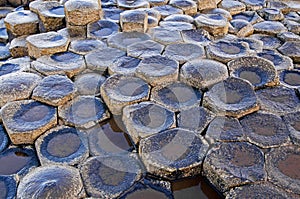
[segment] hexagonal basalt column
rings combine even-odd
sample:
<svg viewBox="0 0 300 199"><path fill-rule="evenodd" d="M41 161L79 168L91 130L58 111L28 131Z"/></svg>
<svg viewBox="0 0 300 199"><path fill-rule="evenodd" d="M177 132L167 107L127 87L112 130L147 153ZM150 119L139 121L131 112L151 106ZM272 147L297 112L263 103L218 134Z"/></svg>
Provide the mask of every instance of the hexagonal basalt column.
<svg viewBox="0 0 300 199"><path fill-rule="evenodd" d="M117 0L118 7L123 9L132 10L130 9L134 10L140 8L149 8L150 6L148 1L144 0Z"/></svg>
<svg viewBox="0 0 300 199"><path fill-rule="evenodd" d="M17 190L17 179L15 177L9 176L0 176L0 187L2 191L3 189L1 196L3 196L5 198L15 198Z"/></svg>
<svg viewBox="0 0 300 199"><path fill-rule="evenodd" d="M240 186L230 190L226 195L226 199L230 199L249 198L261 198L263 195L265 199L282 198L287 198L296 199L297 197L296 195L294 196L291 194L280 189L272 184L268 182L257 184L256 184Z"/></svg>
<svg viewBox="0 0 300 199"><path fill-rule="evenodd" d="M101 12L101 7L97 1L93 0L70 0L65 3L65 11L66 19L67 23L71 25L82 26L95 21L100 20Z"/></svg>
<svg viewBox="0 0 300 199"><path fill-rule="evenodd" d="M146 12L138 10L129 10L122 12L120 15L120 24L124 32L135 32L133 31L142 32L146 32L148 24L148 15Z"/></svg>
<svg viewBox="0 0 300 199"><path fill-rule="evenodd" d="M41 3L37 8L38 13L40 21L40 31L42 32L55 31L60 29L63 28L64 24L65 17L64 10L64 6L62 5L58 2L50 1L51 2L48 1Z"/></svg>
<svg viewBox="0 0 300 199"><path fill-rule="evenodd" d="M21 57L28 56L28 49L26 39L27 36L21 36L19 37L18 37L12 40L10 46L9 45L9 50L11 54L11 56L16 58L17 57Z"/></svg>
<svg viewBox="0 0 300 199"><path fill-rule="evenodd" d="M261 112L257 112L246 116L241 119L240 122L247 138L251 142L262 148L266 148L277 147L289 144L289 131L286 125L279 116L271 114Z"/></svg>
<svg viewBox="0 0 300 199"><path fill-rule="evenodd" d="M84 184L87 192L90 196L100 198L116 198L121 195L124 191L128 190L133 184L141 178L141 172L142 172L140 163L137 158L133 153L132 155L112 156L98 156L88 159L81 167L81 173Z"/></svg>
<svg viewBox="0 0 300 199"><path fill-rule="evenodd" d="M124 106L143 101L148 100L150 91L150 86L143 80L137 77L120 75L116 74L109 77L104 83L101 87L100 91L102 97L112 114L117 115L121 115Z"/></svg>
<svg viewBox="0 0 300 199"><path fill-rule="evenodd" d="M29 36L26 38L28 49L29 56L36 58L38 58L44 55L48 55L60 52L68 51L67 50L70 40L66 37L58 33L54 32L46 32L48 33L43 33Z"/></svg>
<svg viewBox="0 0 300 199"><path fill-rule="evenodd" d="M75 77L74 85L76 89L76 92L80 95L93 95L95 96L100 94L100 87L104 82L106 79L107 78L97 73L84 73Z"/></svg>
<svg viewBox="0 0 300 199"><path fill-rule="evenodd" d="M281 115L289 113L294 112L300 108L300 101L295 92L294 89L287 88L282 86L277 86L279 87L268 88L256 91L256 94L262 110L273 113L277 115Z"/></svg>
<svg viewBox="0 0 300 199"><path fill-rule="evenodd" d="M178 81L176 82L172 82L154 87L151 92L151 100L158 103L171 110L175 112L185 110L190 108L193 107L199 106L202 96L202 92L188 85Z"/></svg>
<svg viewBox="0 0 300 199"><path fill-rule="evenodd" d="M11 141L15 144L32 144L35 140L38 137L50 128L56 125L57 119L56 108L31 100L20 101L12 102L7 104L1 109L1 113L4 126L7 131Z"/></svg>
<svg viewBox="0 0 300 199"><path fill-rule="evenodd" d="M201 11L202 10L208 9L212 9L217 7L217 0L197 0L198 9Z"/></svg>
<svg viewBox="0 0 300 199"><path fill-rule="evenodd" d="M17 194L18 198L31 198L34 196L38 198L46 198L44 197L57 198L61 197L64 198L79 198L84 197L85 193L82 193L83 189L83 184L80 175L79 171L73 167L67 166L52 165L50 166L42 166L35 169L31 171L22 179L18 187Z"/></svg>
<svg viewBox="0 0 300 199"><path fill-rule="evenodd" d="M218 116L210 123L207 129L205 136L206 140L208 140L212 143L225 141L225 142L232 141L246 141L245 134L241 125L238 120L238 119L230 117Z"/></svg>
<svg viewBox="0 0 300 199"><path fill-rule="evenodd" d="M249 56L251 57L242 57L229 62L228 64L229 70L232 76L233 76L247 80L257 89L266 86L275 86L279 84L279 82L276 70L274 66L270 61L263 58Z"/></svg>
<svg viewBox="0 0 300 199"><path fill-rule="evenodd" d="M260 108L257 102L257 98L254 92L253 88L248 82L238 78L231 77L216 84L206 93L204 97L203 106L204 106L212 110L216 113L221 115L225 115L235 117L240 117L256 111Z"/></svg>
<svg viewBox="0 0 300 199"><path fill-rule="evenodd" d="M91 96L78 96L71 101L63 105L58 108L58 113L60 117L67 124L77 127L79 127L87 129L98 124L98 123L107 119L111 116L110 115L105 105L101 100L102 99Z"/></svg>
<svg viewBox="0 0 300 199"><path fill-rule="evenodd" d="M280 83L284 86L289 87L287 88L292 88L296 89L299 88L300 84L300 71L298 70L282 70L279 75Z"/></svg>
<svg viewBox="0 0 300 199"><path fill-rule="evenodd" d="M43 56L32 62L31 65L34 69L41 73L45 75L64 74L65 74L70 78L78 74L83 71L86 67L85 61L83 57L83 56L70 52L61 52L63 53L58 53L48 56Z"/></svg>
<svg viewBox="0 0 300 199"><path fill-rule="evenodd" d="M273 50L263 50L263 51L258 53L257 55L260 57L267 59L273 63L276 69L276 70L291 69L293 68L293 62L291 58L287 56L284 56L277 52Z"/></svg>
<svg viewBox="0 0 300 199"><path fill-rule="evenodd" d="M191 86L198 88L203 89L209 88L220 81L224 80L229 77L228 76L228 70L226 65L222 63L213 60L205 59L199 59L188 62L181 67L180 72L180 80L186 83Z"/></svg>
<svg viewBox="0 0 300 199"><path fill-rule="evenodd" d="M66 76L58 75L50 75L52 76L45 77L37 86L33 91L32 98L33 99L54 106L62 105L73 97L75 93L75 90L73 82L68 78Z"/></svg>
<svg viewBox="0 0 300 199"><path fill-rule="evenodd" d="M90 38L101 39L105 39L114 34L115 33L119 32L119 27L116 23L109 20L100 20L95 22L87 24L87 37Z"/></svg>
<svg viewBox="0 0 300 199"><path fill-rule="evenodd" d="M300 113L298 110L297 112L293 112L288 114L285 114L283 117L284 122L286 123L288 128L290 132L290 136L293 143L296 144L300 145L300 125L299 127L300 121Z"/></svg>
<svg viewBox="0 0 300 199"><path fill-rule="evenodd" d="M189 43L182 43L180 44L171 44L167 46L166 47L163 55L170 58L175 60L179 62L180 64L184 64L186 62L191 61L197 59L204 58L206 57L204 48L201 46L195 44Z"/></svg>
<svg viewBox="0 0 300 199"><path fill-rule="evenodd" d="M210 33L215 36L227 34L229 25L228 19L223 16L218 14L202 14L196 18L195 19L196 26L199 28L202 28Z"/></svg>
<svg viewBox="0 0 300 199"><path fill-rule="evenodd" d="M10 147L2 152L0 155L0 177L3 176L14 176L16 180L18 180L28 173L30 170L39 165L38 158L37 158L35 150L30 147L25 147L21 148L17 147Z"/></svg>
<svg viewBox="0 0 300 199"><path fill-rule="evenodd" d="M39 21L38 16L34 13L30 11L26 10L22 10L24 11L18 11L10 13L6 16L5 20L4 20L7 31L11 38L13 38L24 35L28 35L33 34L38 32L38 25Z"/></svg>
<svg viewBox="0 0 300 199"><path fill-rule="evenodd" d="M266 177L266 173L264 169L264 154L259 148L254 145L250 144L246 142L230 142L226 143L218 143L213 146L208 153L203 164L203 174L219 191L224 192L228 190L233 187L255 182L264 181Z"/></svg>
<svg viewBox="0 0 300 199"><path fill-rule="evenodd" d="M220 40L222 41L218 41L209 45L207 49L207 53L209 58L214 59L221 62L226 63L237 58L238 58L250 55L251 51L250 52L249 44L245 42L234 41L230 41Z"/></svg>
<svg viewBox="0 0 300 199"><path fill-rule="evenodd" d="M42 165L62 164L67 165L77 165L83 162L89 155L88 143L86 135L82 132L76 129L65 126L60 126L55 128L51 129L38 138L35 143L36 148L39 159Z"/></svg>
<svg viewBox="0 0 300 199"><path fill-rule="evenodd" d="M126 106L123 110L123 117L122 119L127 130L132 139L137 144L141 139L154 134L158 133L162 131L170 128L175 127L175 113L163 107L152 102L140 102L142 103Z"/></svg>
<svg viewBox="0 0 300 199"><path fill-rule="evenodd" d="M89 53L90 52L97 50L102 49L107 47L105 43L100 41L101 40L93 39L77 39L79 40L74 40L70 43L69 50L70 51L79 54L84 55Z"/></svg>
<svg viewBox="0 0 300 199"><path fill-rule="evenodd" d="M140 142L139 150L142 160L146 167L148 172L154 175L165 178L172 179L176 179L195 175L200 174L202 162L204 158L209 145L203 138L195 134L194 132L178 128L170 129L143 139Z"/></svg>
<svg viewBox="0 0 300 199"><path fill-rule="evenodd" d="M136 70L135 74L142 79L143 79L151 85L154 86L159 85L163 83L175 81L178 79L179 67L179 66L178 62L170 58L168 58L163 56L157 55L158 56L153 56L144 58L139 64Z"/></svg>
<svg viewBox="0 0 300 199"><path fill-rule="evenodd" d="M127 55L130 56L140 58L142 59L148 57L153 56L160 55L164 48L164 46L154 41L150 40L146 40L146 41L137 42L127 47Z"/></svg>
<svg viewBox="0 0 300 199"><path fill-rule="evenodd" d="M108 74L111 75L115 74L128 75L132 75L132 77L135 73L136 69L138 66L141 60L140 59L128 56L124 56L119 58L108 67Z"/></svg>
<svg viewBox="0 0 300 199"><path fill-rule="evenodd" d="M300 60L300 42L291 41L287 41L289 42L286 42L279 48L278 49L281 53L285 55L290 57L291 58L296 62L299 62Z"/></svg>
<svg viewBox="0 0 300 199"><path fill-rule="evenodd" d="M273 35L288 31L287 30L287 29L282 23L275 21L262 21L264 22L260 22L253 25L254 31L257 33Z"/></svg>
<svg viewBox="0 0 300 199"><path fill-rule="evenodd" d="M269 181L284 189L292 192L299 195L300 193L300 173L299 169L300 159L300 149L298 145L293 145L289 146L281 147L272 149L269 153L266 154L266 169L268 172L268 177Z"/></svg>
<svg viewBox="0 0 300 199"><path fill-rule="evenodd" d="M7 75L0 76L0 97L1 95L0 102L0 107L5 105L8 102L18 100L26 99L30 97L32 91L37 85L41 79L42 78L38 75L30 73L20 72L16 72L18 73L5 74Z"/></svg>

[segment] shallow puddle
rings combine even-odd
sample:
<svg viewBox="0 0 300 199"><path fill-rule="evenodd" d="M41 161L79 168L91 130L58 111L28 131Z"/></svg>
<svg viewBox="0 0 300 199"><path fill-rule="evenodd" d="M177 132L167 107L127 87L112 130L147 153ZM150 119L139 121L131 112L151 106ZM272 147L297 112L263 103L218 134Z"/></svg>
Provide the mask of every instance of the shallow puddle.
<svg viewBox="0 0 300 199"><path fill-rule="evenodd" d="M32 157L28 156L24 153L11 151L11 152L0 158L0 175L8 175L15 174L22 169L30 162L31 158Z"/></svg>

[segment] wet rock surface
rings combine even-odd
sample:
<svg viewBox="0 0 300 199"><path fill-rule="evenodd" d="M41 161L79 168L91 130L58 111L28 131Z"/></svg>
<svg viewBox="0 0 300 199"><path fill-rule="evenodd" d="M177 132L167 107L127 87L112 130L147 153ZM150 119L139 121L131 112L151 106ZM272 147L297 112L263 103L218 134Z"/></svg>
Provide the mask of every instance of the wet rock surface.
<svg viewBox="0 0 300 199"><path fill-rule="evenodd" d="M146 0L66 0L58 1L30 0L0 0L0 193L0 198L222 198L299 198L298 157L300 139L299 126L300 63L299 59L300 3L294 0Z"/></svg>

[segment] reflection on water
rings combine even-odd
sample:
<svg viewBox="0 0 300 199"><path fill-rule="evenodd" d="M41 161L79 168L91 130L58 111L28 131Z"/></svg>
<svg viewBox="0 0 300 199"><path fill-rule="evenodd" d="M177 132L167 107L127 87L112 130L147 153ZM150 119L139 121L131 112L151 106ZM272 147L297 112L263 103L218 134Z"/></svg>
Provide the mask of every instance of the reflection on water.
<svg viewBox="0 0 300 199"><path fill-rule="evenodd" d="M15 174L28 164L31 158L25 154L24 153L11 151L0 158L0 175L8 175Z"/></svg>

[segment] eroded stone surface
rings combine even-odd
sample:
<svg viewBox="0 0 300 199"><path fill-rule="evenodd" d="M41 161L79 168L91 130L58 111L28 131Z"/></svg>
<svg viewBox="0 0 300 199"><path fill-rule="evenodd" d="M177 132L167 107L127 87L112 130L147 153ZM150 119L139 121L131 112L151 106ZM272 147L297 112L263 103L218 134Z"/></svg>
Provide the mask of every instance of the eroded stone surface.
<svg viewBox="0 0 300 199"><path fill-rule="evenodd" d="M163 107L152 102L140 102L142 103L126 106L123 110L123 117L122 119L127 130L129 134L135 143L138 143L141 139L146 137L160 132L170 128L175 127L175 113Z"/></svg>
<svg viewBox="0 0 300 199"><path fill-rule="evenodd" d="M65 123L76 127L86 128L86 129L91 127L102 121L107 120L110 116L110 115L105 105L100 98L98 98L91 96L78 96L71 101L59 107L58 112L59 116L62 118Z"/></svg>
<svg viewBox="0 0 300 199"><path fill-rule="evenodd" d="M151 40L149 40L145 41L137 42L127 47L127 55L130 56L140 58L142 59L148 57L158 55L160 55L164 48L164 46L156 42Z"/></svg>
<svg viewBox="0 0 300 199"><path fill-rule="evenodd" d="M101 49L106 48L106 44L96 39L83 39L79 40L75 40L71 42L69 47L69 51L79 54L84 55L90 52Z"/></svg>
<svg viewBox="0 0 300 199"><path fill-rule="evenodd" d="M0 196L3 198L14 198L16 196L17 188L17 179L13 177L9 176L0 176L0 189L2 190Z"/></svg>
<svg viewBox="0 0 300 199"><path fill-rule="evenodd" d="M289 146L288 146L276 148L272 149L269 153L266 154L266 168L268 172L268 179L273 183L282 188L286 190L288 190L296 194L300 194L300 188L299 190L300 180L300 176L299 172L300 172L297 165L299 164L300 160L300 150L299 146L293 145Z"/></svg>
<svg viewBox="0 0 300 199"><path fill-rule="evenodd" d="M245 184L257 182L262 181L266 179L266 173L264 169L264 154L259 148L254 145L250 144L246 142L229 142L227 143L216 143L209 151L204 161L203 166L203 173L213 185L217 187L222 192L226 191L233 187L238 186Z"/></svg>
<svg viewBox="0 0 300 199"><path fill-rule="evenodd" d="M130 188L133 184L141 178L141 167L137 157L133 155L111 156L97 156L89 159L82 165L81 169L81 173L84 184L86 188L86 192L92 197L105 198L115 198L121 195L125 191ZM94 174L97 173L97 175Z"/></svg>
<svg viewBox="0 0 300 199"><path fill-rule="evenodd" d="M101 20L94 22L87 25L87 37L91 38L100 39L105 39L117 32L119 31L119 26L115 23L109 20Z"/></svg>
<svg viewBox="0 0 300 199"><path fill-rule="evenodd" d="M288 56L294 60L295 62L299 62L300 60L300 42L288 42L290 41L286 42L279 48L278 49L282 54Z"/></svg>
<svg viewBox="0 0 300 199"><path fill-rule="evenodd" d="M229 24L227 18L224 17L224 16L216 14L202 14L196 18L195 17L195 21L197 28L202 28L210 33L215 36L228 34L227 33Z"/></svg>
<svg viewBox="0 0 300 199"><path fill-rule="evenodd" d="M157 176L164 177L170 179L177 179L185 177L197 175L201 172L201 165L204 157L208 148L208 143L201 137L195 134L194 132L178 128L175 128L153 135L141 140L139 150L142 160L146 167L148 172Z"/></svg>
<svg viewBox="0 0 300 199"><path fill-rule="evenodd" d="M105 77L97 73L87 72L89 73L84 73L79 75L75 77L74 85L76 89L76 92L80 95L95 95L95 96L100 94L100 87L104 82L106 79Z"/></svg>
<svg viewBox="0 0 300 199"><path fill-rule="evenodd" d="M300 115L299 111L297 111L295 112L283 115L283 119L287 126L290 132L291 141L295 144L296 144L300 145L300 129L299 125L300 119Z"/></svg>
<svg viewBox="0 0 300 199"><path fill-rule="evenodd" d="M274 66L275 66L276 70L291 69L293 68L293 62L291 58L287 56L283 56L282 54L275 52L277 51L271 50L263 50L263 51L258 53L257 55L260 57L267 59L272 62L273 62Z"/></svg>
<svg viewBox="0 0 300 199"><path fill-rule="evenodd" d="M221 115L225 115L235 117L240 117L256 111L260 108L257 102L257 98L254 92L253 88L248 82L238 78L231 77L216 84L206 93L205 92L204 98L203 105L216 113Z"/></svg>
<svg viewBox="0 0 300 199"><path fill-rule="evenodd" d="M182 110L188 109L192 107L199 106L201 100L202 94L202 92L188 85L178 81L176 82L172 82L154 87L151 92L151 100L160 104L171 110L176 112Z"/></svg>
<svg viewBox="0 0 300 199"><path fill-rule="evenodd" d="M42 165L62 164L63 165L76 165L82 163L89 155L88 143L86 135L82 132L76 129L65 126L60 126L53 128L48 131L41 136L36 140L35 145L39 159Z"/></svg>
<svg viewBox="0 0 300 199"><path fill-rule="evenodd" d="M31 198L33 197L38 198L51 197L55 198L59 197L72 198L79 198L83 187L82 181L78 170L72 167L68 166L50 165L52 166L42 166L37 168L33 170L21 180L20 185L19 183L17 194L18 198Z"/></svg>

